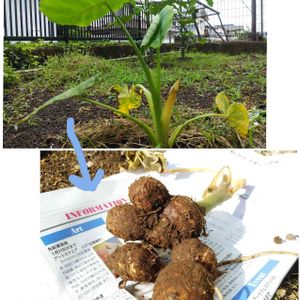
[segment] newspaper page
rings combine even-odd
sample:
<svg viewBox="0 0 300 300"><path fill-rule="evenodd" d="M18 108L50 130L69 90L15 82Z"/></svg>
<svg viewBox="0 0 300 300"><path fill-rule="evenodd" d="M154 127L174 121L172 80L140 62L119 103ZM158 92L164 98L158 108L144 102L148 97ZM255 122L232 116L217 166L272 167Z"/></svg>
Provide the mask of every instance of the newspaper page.
<svg viewBox="0 0 300 300"><path fill-rule="evenodd" d="M70 188L42 194L41 219L41 248L45 258L56 276L57 281L62 287L58 299L151 299L153 284L149 283L128 283L126 289L119 289L120 279L114 277L105 263L108 255L117 247L124 242L112 236L105 228L105 220L107 211L116 205L128 202L128 186L138 177L143 174L122 173L110 177L102 181L97 191L93 193L82 192L75 188ZM276 233L270 229L276 220L276 208L270 213L270 209L265 211L265 200L263 190L260 183L268 168L272 162L259 162L252 157L250 162L238 153L231 153L226 158L223 154L220 164L236 165L240 167L234 170L239 173L239 168L247 166L247 186L239 192L231 199L207 215L207 227L209 236L201 239L215 251L218 261L235 258L244 255L250 255L260 251L274 250L297 251L299 245L297 240L287 242L281 245L274 244L273 238ZM296 260L296 256L286 255L267 255L242 263L232 265L223 269L224 273L216 282L225 299L271 299L282 280ZM184 194L196 199L200 199L201 193L208 184L212 176L209 172L197 172L188 174L149 174L163 182L172 194ZM276 223L284 223L288 226L278 226L283 233L293 232L293 227L289 227L288 222L280 222ZM199 161L212 161L208 154L193 158ZM262 209L265 217L261 219L261 213L249 216L256 211L259 205ZM260 172L259 179L254 169L258 163ZM164 252L164 258L168 259L169 252ZM166 154L171 161L172 151ZM269 190L268 197L275 197ZM173 159L175 167L181 167ZM217 159L213 159L217 169ZM271 226L263 226L269 222ZM255 167L250 171L251 165ZM286 170L288 165L283 165Z"/></svg>
<svg viewBox="0 0 300 300"><path fill-rule="evenodd" d="M42 195L41 216L41 248L44 255L63 287L60 297L66 299L86 299L97 300L104 299L115 300L124 299L126 300L135 299L132 295L125 290L118 287L118 281L106 266L104 262L93 253L92 246L98 243L111 240L113 245L115 244L114 237L105 229L105 212L114 206L119 205L128 201L126 195L128 186L132 180L130 174L126 174L126 176L116 176L116 180L103 180L101 189L101 193L85 193L74 188L66 189L55 192L46 193ZM86 194L90 196L87 200Z"/></svg>

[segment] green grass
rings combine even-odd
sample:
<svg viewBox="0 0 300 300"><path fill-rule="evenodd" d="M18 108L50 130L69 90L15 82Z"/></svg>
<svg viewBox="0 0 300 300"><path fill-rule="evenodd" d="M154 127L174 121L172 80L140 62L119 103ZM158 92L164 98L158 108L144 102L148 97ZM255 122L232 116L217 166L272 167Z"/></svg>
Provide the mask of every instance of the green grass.
<svg viewBox="0 0 300 300"><path fill-rule="evenodd" d="M260 93L264 93L266 84L265 70L266 66L266 59L265 55L256 54L249 55L245 54L236 56L232 56L218 53L209 54L197 53L188 53L188 60L182 61L178 60L178 53L163 55L162 84L165 87L172 85L179 78L183 87L189 87L194 86L200 94L215 93L225 90L237 101L242 97L243 93L248 91L251 86L256 86ZM135 59L125 60L107 60L87 55L75 53L66 56L58 56L51 58L41 72L30 84L31 88L46 89L50 91L68 88L90 77L96 72L100 72L103 75L99 81L99 86L95 87L94 91L101 94L106 93L109 87L117 83L122 84L145 83L144 77L141 69L138 63ZM169 67L164 68L165 64Z"/></svg>

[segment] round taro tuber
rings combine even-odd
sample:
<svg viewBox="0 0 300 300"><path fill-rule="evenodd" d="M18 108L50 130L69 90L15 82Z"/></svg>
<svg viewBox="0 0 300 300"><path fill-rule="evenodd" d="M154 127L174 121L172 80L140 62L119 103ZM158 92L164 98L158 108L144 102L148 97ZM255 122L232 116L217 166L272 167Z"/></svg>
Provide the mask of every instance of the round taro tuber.
<svg viewBox="0 0 300 300"><path fill-rule="evenodd" d="M173 248L171 258L172 262L178 262L184 260L190 260L196 262L201 263L205 268L213 277L215 280L219 275L217 268L217 261L216 256L213 250L208 246L203 243L197 238L193 238L184 240Z"/></svg>
<svg viewBox="0 0 300 300"><path fill-rule="evenodd" d="M231 197L232 193L228 193L228 189L231 190L231 177L223 176L223 180L220 188L214 183L214 189L205 197L199 202L194 202L191 198L184 196L175 196L170 199L170 195L164 185L154 178L148 177L142 177L135 181L129 188L129 196L133 205L125 204L118 208L114 208L108 212L107 223L107 229L115 235L126 240L144 240L154 246L164 248L171 248L185 239L196 237L201 235L205 235L205 214L219 204Z"/></svg>
<svg viewBox="0 0 300 300"><path fill-rule="evenodd" d="M214 279L201 264L196 263L191 260L182 260L180 261L172 262L165 267L159 274L156 280L153 292L152 300L209 300L213 299L214 289Z"/></svg>
<svg viewBox="0 0 300 300"><path fill-rule="evenodd" d="M145 230L142 222L138 215L138 211L131 205L127 204L122 204L111 209L107 215L106 222L106 228L112 233L116 236L124 239L125 240L136 240L143 239L145 234Z"/></svg>
<svg viewBox="0 0 300 300"><path fill-rule="evenodd" d="M169 193L165 186L158 180L154 178L150 177L143 176L138 179L129 186L129 197L133 205L133 206L146 212L149 212L155 210L160 207L163 207L166 202L170 199Z"/></svg>
<svg viewBox="0 0 300 300"><path fill-rule="evenodd" d="M135 243L129 242L118 248L111 254L109 256L108 261L108 265L115 275L120 276L125 284L127 280L142 282L153 282L156 278L161 266L161 263L158 255L154 248L149 245L139 243Z"/></svg>
<svg viewBox="0 0 300 300"><path fill-rule="evenodd" d="M146 233L146 238L147 242L154 246L165 248L171 248L182 240L194 237L199 237L203 232L205 235L205 209L200 206L190 198L185 196L174 196L167 205L160 216L158 224L151 230Z"/></svg>

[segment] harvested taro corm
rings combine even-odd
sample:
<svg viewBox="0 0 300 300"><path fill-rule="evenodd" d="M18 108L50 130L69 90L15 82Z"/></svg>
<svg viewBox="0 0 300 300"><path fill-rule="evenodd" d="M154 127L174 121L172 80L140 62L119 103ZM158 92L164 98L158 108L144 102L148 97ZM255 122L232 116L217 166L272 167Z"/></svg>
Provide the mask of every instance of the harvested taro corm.
<svg viewBox="0 0 300 300"><path fill-rule="evenodd" d="M153 229L146 233L146 241L154 246L165 248L171 248L182 240L194 237L198 237L202 234L205 234L205 209L202 208L190 198L185 196L174 196L167 205L160 216L158 224Z"/></svg>
<svg viewBox="0 0 300 300"><path fill-rule="evenodd" d="M153 282L156 278L161 266L160 258L155 250L152 246L141 243L135 243L129 242L118 248L109 256L108 261L108 265L113 272L116 276L120 276L125 284L128 280L140 282Z"/></svg>
<svg viewBox="0 0 300 300"><path fill-rule="evenodd" d="M212 300L214 292L214 279L207 271L202 264L189 260L178 261L169 263L159 274L155 282L152 299L153 300Z"/></svg>
<svg viewBox="0 0 300 300"><path fill-rule="evenodd" d="M135 207L146 212L150 212L155 210L160 207L164 207L165 203L169 201L170 197L169 193L165 186L158 180L154 178L150 177L143 176L138 179L129 186L129 197L134 207Z"/></svg>
<svg viewBox="0 0 300 300"><path fill-rule="evenodd" d="M106 227L110 232L116 236L124 239L125 240L138 240L143 239L145 234L145 230L142 222L138 215L138 211L131 205L127 204L123 204L115 207L110 210L107 215L106 222Z"/></svg>
<svg viewBox="0 0 300 300"><path fill-rule="evenodd" d="M193 238L191 239L187 239L182 241L173 248L171 258L172 262L180 261L185 260L190 260L202 264L211 275L215 278L219 277L219 273L217 269L217 261L216 256L213 250L208 246L202 242L197 238Z"/></svg>

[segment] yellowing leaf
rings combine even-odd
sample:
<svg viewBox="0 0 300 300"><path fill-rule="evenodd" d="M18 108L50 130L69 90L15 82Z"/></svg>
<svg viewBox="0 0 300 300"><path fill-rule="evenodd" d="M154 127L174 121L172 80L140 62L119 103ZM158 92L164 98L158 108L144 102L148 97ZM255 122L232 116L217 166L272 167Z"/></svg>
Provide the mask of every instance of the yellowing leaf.
<svg viewBox="0 0 300 300"><path fill-rule="evenodd" d="M219 170L219 172L215 175L210 184L204 192L202 196L202 200L200 201L200 205L205 208L207 213L209 211L219 204L231 198L235 192L244 187L246 183L245 179L232 180L231 169L227 165Z"/></svg>
<svg viewBox="0 0 300 300"><path fill-rule="evenodd" d="M226 95L225 96L225 92L220 92L216 97L215 101L217 106L219 110L223 112L225 114L226 114L229 107L229 101Z"/></svg>
<svg viewBox="0 0 300 300"><path fill-rule="evenodd" d="M177 93L179 89L179 80L177 80L173 86L171 88L166 101L165 104L162 116L162 120L165 125L168 126L171 118L173 106L174 106L176 99Z"/></svg>
<svg viewBox="0 0 300 300"><path fill-rule="evenodd" d="M179 90L180 83L178 79L173 86L171 88L166 101L165 104L162 115L162 123L164 131L164 138L167 143L168 138L168 134L169 130L173 107L175 103L178 90Z"/></svg>
<svg viewBox="0 0 300 300"><path fill-rule="evenodd" d="M227 111L226 116L229 122L230 126L231 126L236 129L239 134L242 138L244 138L248 135L249 121L248 112L244 105L240 103L234 103L229 106L229 107Z"/></svg>
<svg viewBox="0 0 300 300"><path fill-rule="evenodd" d="M129 151L125 152L126 160L128 163L128 171L134 171L138 169L139 167L143 167L145 171L149 171L164 172L166 169L166 164L167 162L163 152L159 151L152 151L144 150L142 151Z"/></svg>
<svg viewBox="0 0 300 300"><path fill-rule="evenodd" d="M130 110L138 108L141 106L142 96L142 92L141 88L137 89L135 85L130 86L132 87L124 86L120 86L118 85L113 87L109 90L113 90L117 92L117 97L119 105L118 108L119 111L128 114Z"/></svg>

